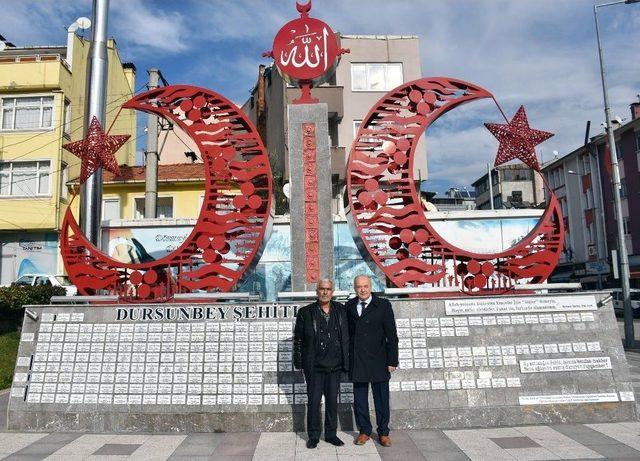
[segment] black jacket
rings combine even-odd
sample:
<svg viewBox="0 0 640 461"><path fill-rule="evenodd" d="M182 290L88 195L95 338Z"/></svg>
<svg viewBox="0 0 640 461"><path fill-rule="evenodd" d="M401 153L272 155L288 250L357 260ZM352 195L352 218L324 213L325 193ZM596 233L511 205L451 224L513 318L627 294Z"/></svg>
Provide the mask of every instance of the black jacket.
<svg viewBox="0 0 640 461"><path fill-rule="evenodd" d="M391 378L387 366L398 367L398 340L393 309L389 301L373 295L370 303L365 310L362 316L358 316L357 305L360 301L357 297L349 300L345 305L349 322L351 364L350 365L350 377L353 382L374 382L387 381Z"/></svg>
<svg viewBox="0 0 640 461"><path fill-rule="evenodd" d="M315 323L315 318L312 313L312 309L318 309L319 305L317 301L309 305L305 306L298 311L295 324L293 352L294 366L296 369L313 370L315 358L315 336L317 331L317 327ZM343 371L348 371L349 361L349 333L347 316L344 306L340 303L331 300L331 309L338 313L337 317L340 330L342 355L343 355Z"/></svg>

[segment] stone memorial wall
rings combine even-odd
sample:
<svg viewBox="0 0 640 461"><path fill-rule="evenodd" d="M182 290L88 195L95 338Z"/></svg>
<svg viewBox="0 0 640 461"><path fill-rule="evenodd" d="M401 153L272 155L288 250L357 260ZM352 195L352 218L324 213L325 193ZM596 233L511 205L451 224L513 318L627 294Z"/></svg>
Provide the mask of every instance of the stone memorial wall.
<svg viewBox="0 0 640 461"><path fill-rule="evenodd" d="M38 319L25 316L8 413L8 427L14 430L118 431L276 431L304 429L306 390L302 374L292 369L292 333L297 304L236 305L214 304L210 305L114 306L31 306ZM596 422L635 419L635 402L627 366L611 304L599 306L600 293L495 298L468 298L393 301L399 339L400 365L391 382L392 428L459 427L564 422ZM353 400L351 383L343 382L340 389L340 418L343 429L353 429L350 404Z"/></svg>

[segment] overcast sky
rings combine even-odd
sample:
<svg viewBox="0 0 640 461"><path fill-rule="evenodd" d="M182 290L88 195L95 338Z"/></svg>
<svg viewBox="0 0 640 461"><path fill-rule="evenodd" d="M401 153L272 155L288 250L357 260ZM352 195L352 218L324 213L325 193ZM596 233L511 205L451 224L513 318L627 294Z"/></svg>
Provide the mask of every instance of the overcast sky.
<svg viewBox="0 0 640 461"><path fill-rule="evenodd" d="M456 77L479 85L491 91L510 119L521 104L525 106L532 127L555 133L554 137L539 146L537 153L544 160L551 160L555 149L563 156L583 143L586 120L592 121L591 135L601 132L600 125L604 119L593 15L594 0L348 0L314 0L312 14L344 34L411 34L420 36L422 75ZM116 39L123 61L132 61L138 69L138 88L147 81L146 69L157 66L170 83L188 83L210 88L241 104L245 101L256 80L258 63L269 63L259 54L271 48L273 37L281 25L297 16L294 1L111 0L109 34ZM427 138L431 190L443 190L450 186L467 186L486 170L486 164L494 159L498 144L482 124L489 121L503 123L493 102L478 101L446 114L429 132ZM629 120L629 104L637 100L640 87L640 4L622 4L600 9L600 19L613 113ZM17 45L65 44L65 28L79 16L91 16L91 2L87 0L3 0L0 18L0 33Z"/></svg>

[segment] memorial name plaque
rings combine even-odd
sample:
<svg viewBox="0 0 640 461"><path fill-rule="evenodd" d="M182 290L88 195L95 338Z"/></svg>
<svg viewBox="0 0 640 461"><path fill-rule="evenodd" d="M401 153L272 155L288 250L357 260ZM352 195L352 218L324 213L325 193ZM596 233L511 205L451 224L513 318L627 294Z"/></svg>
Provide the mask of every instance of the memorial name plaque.
<svg viewBox="0 0 640 461"><path fill-rule="evenodd" d="M306 387L302 373L293 369L293 327L298 304L241 305L215 304L211 305L113 306L32 306L39 320L25 317L8 410L11 430L136 431L152 432L265 431L304 430ZM591 311L586 319L573 310L594 307L603 295L542 295L535 306L553 306L553 313L511 313L521 302L510 301L507 311L491 312L477 306L489 306L494 299L418 300L393 300L399 339L400 365L390 383L393 428L450 427L561 422L597 422L635 419L635 405L629 398L633 391L611 303ZM340 419L346 430L354 429L351 410L353 385L345 380L340 387ZM447 303L461 302L476 305L468 314L445 312ZM524 409L539 404L534 413Z"/></svg>
<svg viewBox="0 0 640 461"><path fill-rule="evenodd" d="M520 368L522 373L557 372L595 370L612 369L611 361L609 357L588 357L584 358L571 358L553 359L531 360L520 360Z"/></svg>
<svg viewBox="0 0 640 461"><path fill-rule="evenodd" d="M569 296L538 296L508 297L485 297L454 299L445 300L445 307L446 315L472 315L495 314L515 314L529 312L585 311L593 311L598 309L593 295L571 295Z"/></svg>

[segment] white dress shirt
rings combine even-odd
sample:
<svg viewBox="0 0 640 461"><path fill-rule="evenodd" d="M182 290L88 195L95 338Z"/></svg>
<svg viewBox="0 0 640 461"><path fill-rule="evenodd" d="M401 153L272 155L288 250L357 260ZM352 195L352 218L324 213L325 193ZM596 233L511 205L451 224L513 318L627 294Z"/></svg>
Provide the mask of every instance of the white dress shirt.
<svg viewBox="0 0 640 461"><path fill-rule="evenodd" d="M369 296L365 301L361 301L358 297L357 310L359 318L362 314L364 310L368 306L372 299L372 296ZM363 305L364 302L364 307Z"/></svg>

